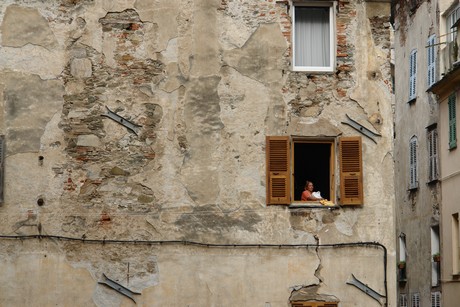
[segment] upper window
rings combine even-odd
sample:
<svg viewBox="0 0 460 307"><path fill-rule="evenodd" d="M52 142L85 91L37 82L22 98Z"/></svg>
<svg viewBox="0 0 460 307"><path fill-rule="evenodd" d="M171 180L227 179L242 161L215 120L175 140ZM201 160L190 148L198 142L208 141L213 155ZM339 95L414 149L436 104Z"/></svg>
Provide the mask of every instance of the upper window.
<svg viewBox="0 0 460 307"><path fill-rule="evenodd" d="M335 139L317 139L282 136L268 136L266 148L267 158L267 204L289 204L302 201L302 194L306 187L306 180L314 182L314 192L320 192L320 197L336 204L336 156L338 151L338 163L340 171L340 205L363 205L363 194L361 137L341 137L339 143L339 150L335 149Z"/></svg>
<svg viewBox="0 0 460 307"><path fill-rule="evenodd" d="M410 57L409 78L409 100L412 100L416 98L416 88L417 58L417 50L415 49L411 51Z"/></svg>
<svg viewBox="0 0 460 307"><path fill-rule="evenodd" d="M449 128L449 149L453 149L456 148L457 143L456 142L456 94L454 93L449 96L448 101L448 108Z"/></svg>
<svg viewBox="0 0 460 307"><path fill-rule="evenodd" d="M329 72L333 71L335 55L334 25L333 2L329 3L309 4L304 3L300 4L294 4L293 17L293 46L292 50L293 56L293 69L300 71L308 71Z"/></svg>
<svg viewBox="0 0 460 307"><path fill-rule="evenodd" d="M437 129L435 128L430 130L429 129L427 136L428 150L429 160L428 177L428 181L430 182L435 180L438 179L438 159L437 146L438 138Z"/></svg>
<svg viewBox="0 0 460 307"><path fill-rule="evenodd" d="M427 57L428 61L427 66L427 84L429 88L432 85L436 82L436 35L431 35L427 42L427 50L428 54Z"/></svg>
<svg viewBox="0 0 460 307"><path fill-rule="evenodd" d="M418 145L417 136L416 138L415 136L411 138L409 146L409 169L410 173L409 184L409 189L414 189L418 188L418 177L417 156L417 149Z"/></svg>
<svg viewBox="0 0 460 307"><path fill-rule="evenodd" d="M447 34L448 32L447 38L448 42L452 42L456 40L457 32L457 27L452 28L453 26L457 21L460 16L458 15L460 7L458 7L454 9L447 15L446 22Z"/></svg>

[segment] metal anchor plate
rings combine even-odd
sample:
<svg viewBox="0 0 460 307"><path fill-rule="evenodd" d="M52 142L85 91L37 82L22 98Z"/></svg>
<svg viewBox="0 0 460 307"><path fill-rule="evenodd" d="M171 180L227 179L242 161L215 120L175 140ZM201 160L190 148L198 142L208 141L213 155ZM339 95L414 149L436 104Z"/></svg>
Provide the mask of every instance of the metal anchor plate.
<svg viewBox="0 0 460 307"><path fill-rule="evenodd" d="M385 297L369 287L369 286L365 284L360 281L352 274L352 279L353 280L345 282L348 284L353 285L365 293L370 296L374 299L378 301L381 305L384 303Z"/></svg>
<svg viewBox="0 0 460 307"><path fill-rule="evenodd" d="M103 273L103 280L98 282L100 284L104 284L118 292L126 296L131 299L135 304L136 302L134 298L133 295L136 294L140 295L141 293L131 291L131 290L125 287L110 279Z"/></svg>
<svg viewBox="0 0 460 307"><path fill-rule="evenodd" d="M112 111L106 106L107 111L104 115L103 113L102 116L105 116L110 118L115 121L124 126L137 135L138 133L138 131L142 126L136 124L122 117L116 113Z"/></svg>
<svg viewBox="0 0 460 307"><path fill-rule="evenodd" d="M369 138L376 143L377 143L374 137L378 136L380 137L381 135L370 130L349 117L348 114L346 114L347 118L348 121L342 123L350 126L361 133Z"/></svg>

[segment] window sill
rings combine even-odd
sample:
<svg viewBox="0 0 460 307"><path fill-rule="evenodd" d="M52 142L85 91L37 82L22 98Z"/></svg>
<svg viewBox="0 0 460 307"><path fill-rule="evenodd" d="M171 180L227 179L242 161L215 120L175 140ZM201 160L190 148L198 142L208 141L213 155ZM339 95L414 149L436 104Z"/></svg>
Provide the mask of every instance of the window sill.
<svg viewBox="0 0 460 307"><path fill-rule="evenodd" d="M413 99L410 99L407 103L410 105L415 104L416 100L416 98L411 98Z"/></svg>
<svg viewBox="0 0 460 307"><path fill-rule="evenodd" d="M431 185L436 183L440 180L437 178L429 180L426 184L429 185Z"/></svg>
<svg viewBox="0 0 460 307"><path fill-rule="evenodd" d="M339 205L335 205L331 206L323 205L318 201L311 201L309 202L301 202L293 203L288 206L289 209L300 209L304 208L315 209L339 209L340 207Z"/></svg>
<svg viewBox="0 0 460 307"><path fill-rule="evenodd" d="M332 74L335 72L333 68L327 68L323 69L317 68L310 68L293 67L290 69L294 72L301 72L311 74Z"/></svg>

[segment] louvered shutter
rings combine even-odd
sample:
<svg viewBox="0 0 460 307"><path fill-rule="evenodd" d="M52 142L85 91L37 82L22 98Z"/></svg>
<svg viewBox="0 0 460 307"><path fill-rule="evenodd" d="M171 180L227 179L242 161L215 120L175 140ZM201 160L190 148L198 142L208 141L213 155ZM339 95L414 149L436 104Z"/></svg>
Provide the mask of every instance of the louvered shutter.
<svg viewBox="0 0 460 307"><path fill-rule="evenodd" d="M441 307L441 297L440 292L432 292L431 295L431 306L434 307Z"/></svg>
<svg viewBox="0 0 460 307"><path fill-rule="evenodd" d="M399 307L408 307L407 301L407 297L406 294L401 294L400 296L400 300Z"/></svg>
<svg viewBox="0 0 460 307"><path fill-rule="evenodd" d="M0 136L0 204L2 204L4 199L3 195L4 177L4 159L5 153L4 155L5 147L5 140L4 136Z"/></svg>
<svg viewBox="0 0 460 307"><path fill-rule="evenodd" d="M413 293L412 300L412 307L420 307L420 295L419 293L415 293L414 295Z"/></svg>
<svg viewBox="0 0 460 307"><path fill-rule="evenodd" d="M363 183L362 160L362 146L361 137L342 137L339 144L340 156L340 182L341 204L344 205L363 205Z"/></svg>
<svg viewBox="0 0 460 307"><path fill-rule="evenodd" d="M437 144L437 131L438 130L434 129L428 132L428 140L429 162L429 182L438 178L438 165Z"/></svg>
<svg viewBox="0 0 460 307"><path fill-rule="evenodd" d="M410 178L409 187L410 189L414 189L418 187L418 179L417 158L417 139L418 138L414 137L410 139L409 150L409 163L410 171L409 169Z"/></svg>
<svg viewBox="0 0 460 307"><path fill-rule="evenodd" d="M267 176L267 204L290 204L290 157L289 146L290 142L288 136L266 136L266 154Z"/></svg>
<svg viewBox="0 0 460 307"><path fill-rule="evenodd" d="M449 123L449 148L455 148L456 146L456 97L455 93L451 95L450 95L448 99L448 103Z"/></svg>
<svg viewBox="0 0 460 307"><path fill-rule="evenodd" d="M417 51L413 49L410 55L410 66L409 71L410 75L409 82L410 82L409 87L409 100L415 99L416 97L416 83L417 63Z"/></svg>

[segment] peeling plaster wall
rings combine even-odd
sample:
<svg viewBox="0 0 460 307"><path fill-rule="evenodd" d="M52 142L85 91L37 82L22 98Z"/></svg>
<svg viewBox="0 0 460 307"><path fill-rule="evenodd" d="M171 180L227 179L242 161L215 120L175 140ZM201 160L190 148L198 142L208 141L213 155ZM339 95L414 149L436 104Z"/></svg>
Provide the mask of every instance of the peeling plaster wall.
<svg viewBox="0 0 460 307"><path fill-rule="evenodd" d="M389 3L355 1L339 2L337 16L337 70L332 74L307 74L290 70L290 12L285 3L273 1L199 0L103 0L20 1L7 0L0 2L0 134L6 135L5 200L0 209L0 235L52 235L93 240L183 240L220 244L319 244L368 241L380 242L388 248L388 306L395 306L394 238L393 221L394 200L392 142L393 107L391 103ZM180 245L108 244L45 239L25 241L2 239L2 270L8 270L0 287L2 306L28 306L32 299L40 305L131 306L133 301L98 283L103 274L138 293L136 300L141 306L263 306L287 306L293 291L315 288L314 293L337 298L343 306L380 306L376 301L346 284L352 273L379 292L384 293L383 250L370 247L324 248L212 248ZM363 136L365 204L361 207L335 209L289 209L283 206L267 206L265 196L265 135L291 134L309 136L322 134L352 136L360 134L342 123L346 113L381 135L375 143ZM137 135L104 115L108 108L140 127ZM27 294L23 293L22 283L27 282Z"/></svg>

